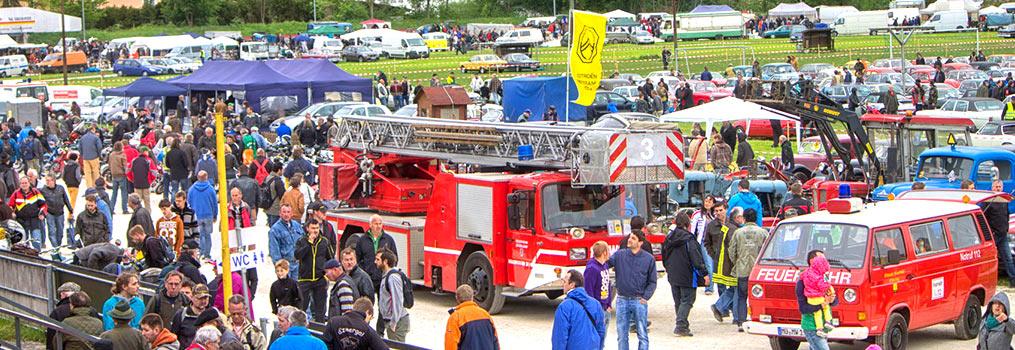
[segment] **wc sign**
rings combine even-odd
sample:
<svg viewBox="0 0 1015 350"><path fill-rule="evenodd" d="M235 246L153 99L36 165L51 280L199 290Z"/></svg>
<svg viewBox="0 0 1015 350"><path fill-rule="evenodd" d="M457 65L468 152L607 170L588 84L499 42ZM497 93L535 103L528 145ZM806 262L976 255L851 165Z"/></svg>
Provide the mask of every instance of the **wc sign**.
<svg viewBox="0 0 1015 350"><path fill-rule="evenodd" d="M233 271L239 271L257 267L258 265L270 257L262 250L258 250L250 250L239 252L233 252L230 256L231 267Z"/></svg>

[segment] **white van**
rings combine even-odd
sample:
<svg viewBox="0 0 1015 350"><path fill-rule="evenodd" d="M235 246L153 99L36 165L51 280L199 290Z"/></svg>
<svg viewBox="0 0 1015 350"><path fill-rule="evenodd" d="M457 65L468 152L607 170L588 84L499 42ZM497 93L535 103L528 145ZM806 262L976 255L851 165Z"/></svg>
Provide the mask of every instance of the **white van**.
<svg viewBox="0 0 1015 350"><path fill-rule="evenodd" d="M0 56L0 78L12 76L16 76L25 75L28 67L28 61L24 55L9 55L7 56Z"/></svg>
<svg viewBox="0 0 1015 350"><path fill-rule="evenodd" d="M969 25L968 20L968 16L965 10L936 11L931 18L923 24L923 26L932 27L935 32L952 31L959 29L966 29Z"/></svg>
<svg viewBox="0 0 1015 350"><path fill-rule="evenodd" d="M851 35L866 34L873 35L873 28L882 28L890 25L889 11L881 11L870 11L846 12L840 15L835 21L833 25L833 33L836 35Z"/></svg>
<svg viewBox="0 0 1015 350"><path fill-rule="evenodd" d="M542 31L540 29L532 28L521 28L512 30L497 38L494 44L522 44L539 45L543 43L544 39Z"/></svg>
<svg viewBox="0 0 1015 350"><path fill-rule="evenodd" d="M102 95L102 90L89 86L79 86L71 85L65 86L59 85L49 86L48 92L49 98L45 104L53 113L62 114L70 113L72 102L77 102L78 105L83 108L85 104Z"/></svg>
<svg viewBox="0 0 1015 350"><path fill-rule="evenodd" d="M269 54L268 45L266 42L254 41L240 43L240 53L239 55L241 60L249 61L260 60L265 60L269 59Z"/></svg>
<svg viewBox="0 0 1015 350"><path fill-rule="evenodd" d="M317 52L330 55L340 55L344 46L342 40L338 38L333 38L325 36L317 36L313 37L313 46L310 50Z"/></svg>
<svg viewBox="0 0 1015 350"><path fill-rule="evenodd" d="M183 57L193 59L201 59L201 52L204 51L206 56L210 56L211 45L206 46L196 45L190 46L184 46L173 48L165 57Z"/></svg>

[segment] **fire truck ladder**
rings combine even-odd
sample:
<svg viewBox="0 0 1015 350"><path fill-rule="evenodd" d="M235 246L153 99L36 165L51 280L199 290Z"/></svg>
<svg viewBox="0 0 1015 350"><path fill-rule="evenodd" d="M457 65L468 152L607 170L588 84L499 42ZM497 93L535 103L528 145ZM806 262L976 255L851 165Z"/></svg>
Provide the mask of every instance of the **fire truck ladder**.
<svg viewBox="0 0 1015 350"><path fill-rule="evenodd" d="M347 116L338 121L338 147L365 152L376 152L437 159L457 163L496 167L527 167L570 171L573 185L602 185L641 184L675 182L683 178L683 139L678 132L671 130L621 130L555 125L531 125L507 123L493 123L425 118L381 116Z"/></svg>
<svg viewBox="0 0 1015 350"><path fill-rule="evenodd" d="M861 169L866 169L863 180L870 184L877 186L884 183L884 171L881 163L875 153L868 134L855 112L844 108L816 89L811 81L805 80L788 85L782 99L774 100L764 100L754 101L766 106L799 117L799 121L806 122L810 121L817 131L823 143L832 149L825 148L828 159L833 159L831 151L835 151L843 161L845 170L843 180L859 180L851 178L855 167L850 163L853 158L851 146L840 143L834 127L834 123L840 122L846 125L846 132L853 141L855 151L860 153L856 158ZM864 158L868 161L865 167Z"/></svg>

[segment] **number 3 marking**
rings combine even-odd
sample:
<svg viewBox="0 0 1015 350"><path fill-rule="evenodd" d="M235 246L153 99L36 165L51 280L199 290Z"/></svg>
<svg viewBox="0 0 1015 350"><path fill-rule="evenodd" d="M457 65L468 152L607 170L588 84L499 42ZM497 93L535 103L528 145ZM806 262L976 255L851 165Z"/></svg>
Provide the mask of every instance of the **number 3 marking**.
<svg viewBox="0 0 1015 350"><path fill-rule="evenodd" d="M640 154L643 160L650 160L655 157L654 144L653 140L649 138L643 138L641 142L641 145L644 149Z"/></svg>

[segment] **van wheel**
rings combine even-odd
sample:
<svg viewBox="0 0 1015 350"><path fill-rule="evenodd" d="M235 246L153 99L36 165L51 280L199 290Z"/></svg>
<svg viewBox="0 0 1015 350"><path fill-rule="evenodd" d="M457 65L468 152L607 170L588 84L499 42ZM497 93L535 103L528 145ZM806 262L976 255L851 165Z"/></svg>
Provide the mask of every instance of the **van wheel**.
<svg viewBox="0 0 1015 350"><path fill-rule="evenodd" d="M809 180L811 176L808 174L806 170L800 170L794 171L793 174L794 178L802 183L804 183Z"/></svg>
<svg viewBox="0 0 1015 350"><path fill-rule="evenodd" d="M876 337L875 342L885 350L902 350L906 349L908 342L908 324L905 318L900 313L892 313L889 317L886 329L882 335Z"/></svg>
<svg viewBox="0 0 1015 350"><path fill-rule="evenodd" d="M870 36L872 36L876 35L876 31L872 30L869 33Z"/></svg>
<svg viewBox="0 0 1015 350"><path fill-rule="evenodd" d="M956 28L957 30L961 30L964 28L961 26L957 26Z"/></svg>
<svg viewBox="0 0 1015 350"><path fill-rule="evenodd" d="M505 299L502 292L503 286L494 286L493 277L493 269L485 252L481 251L477 251L470 254L466 260L463 268L462 273L459 277L460 281L459 285L463 283L469 284L475 290L475 302L480 306L492 314L497 314L502 309Z"/></svg>
<svg viewBox="0 0 1015 350"><path fill-rule="evenodd" d="M774 350L795 350L799 349L800 341L793 339L789 338L775 337L769 337L771 348Z"/></svg>
<svg viewBox="0 0 1015 350"><path fill-rule="evenodd" d="M982 321L980 311L981 302L978 296L974 295L970 295L958 318L954 323L955 332L957 337L962 340L968 340L976 338Z"/></svg>

